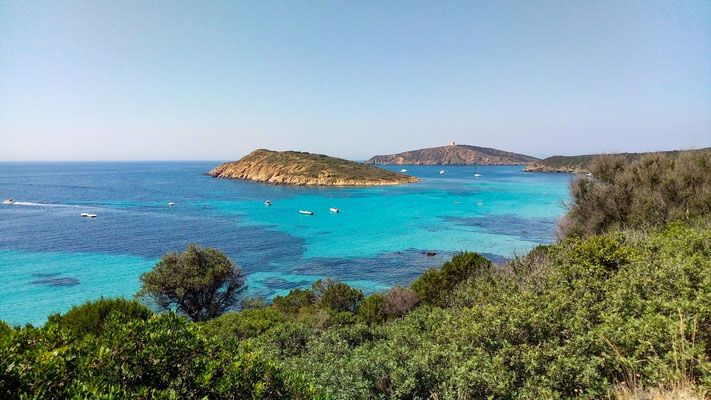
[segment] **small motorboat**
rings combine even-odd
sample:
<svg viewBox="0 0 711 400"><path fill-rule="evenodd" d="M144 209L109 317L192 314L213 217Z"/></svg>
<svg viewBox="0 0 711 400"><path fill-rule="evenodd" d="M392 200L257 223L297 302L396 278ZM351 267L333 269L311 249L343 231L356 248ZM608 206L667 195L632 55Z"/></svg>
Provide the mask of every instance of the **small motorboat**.
<svg viewBox="0 0 711 400"><path fill-rule="evenodd" d="M169 206L173 206L176 204L173 202L169 202L168 204Z"/></svg>
<svg viewBox="0 0 711 400"><path fill-rule="evenodd" d="M406 169L401 169L400 173L401 172L404 172L402 173L407 172L409 171Z"/></svg>
<svg viewBox="0 0 711 400"><path fill-rule="evenodd" d="M340 213L341 211L340 209L336 208L330 208L329 210L334 213Z"/></svg>
<svg viewBox="0 0 711 400"><path fill-rule="evenodd" d="M95 214L87 214L87 217L90 218L95 218L98 216Z"/></svg>
<svg viewBox="0 0 711 400"><path fill-rule="evenodd" d="M484 202L480 201L476 204L480 206L484 204L482 203Z"/></svg>
<svg viewBox="0 0 711 400"><path fill-rule="evenodd" d="M314 213L310 211L303 210L299 210L299 213L306 215L313 215Z"/></svg>
<svg viewBox="0 0 711 400"><path fill-rule="evenodd" d="M14 204L15 202L15 200L11 198L9 199L5 200L4 199L3 204Z"/></svg>
<svg viewBox="0 0 711 400"><path fill-rule="evenodd" d="M476 173L475 172L474 177L480 177L483 175Z"/></svg>
<svg viewBox="0 0 711 400"><path fill-rule="evenodd" d="M442 170L441 169L440 174L444 174L445 172L446 171Z"/></svg>
<svg viewBox="0 0 711 400"><path fill-rule="evenodd" d="M90 215L87 213L81 213L81 217L87 217Z"/></svg>
<svg viewBox="0 0 711 400"><path fill-rule="evenodd" d="M460 201L455 201L455 204L460 204Z"/></svg>
<svg viewBox="0 0 711 400"><path fill-rule="evenodd" d="M267 206L271 206L273 204L269 201L271 200L266 200L264 204Z"/></svg>

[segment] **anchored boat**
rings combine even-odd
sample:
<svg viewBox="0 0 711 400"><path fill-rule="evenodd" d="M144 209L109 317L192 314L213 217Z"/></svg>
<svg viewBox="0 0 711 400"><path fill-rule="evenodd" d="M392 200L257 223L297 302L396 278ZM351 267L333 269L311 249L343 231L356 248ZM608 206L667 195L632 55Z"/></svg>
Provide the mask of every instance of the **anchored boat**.
<svg viewBox="0 0 711 400"><path fill-rule="evenodd" d="M340 213L341 211L340 209L336 208L330 208L329 210L332 212L336 213Z"/></svg>
<svg viewBox="0 0 711 400"><path fill-rule="evenodd" d="M303 210L299 210L299 213L306 215L313 215L314 213L310 211Z"/></svg>

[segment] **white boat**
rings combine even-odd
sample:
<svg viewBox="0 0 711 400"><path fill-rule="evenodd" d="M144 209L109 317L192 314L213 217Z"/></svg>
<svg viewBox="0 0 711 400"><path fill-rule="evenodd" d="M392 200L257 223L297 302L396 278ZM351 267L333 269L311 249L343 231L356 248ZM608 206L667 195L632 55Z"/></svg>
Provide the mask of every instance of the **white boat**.
<svg viewBox="0 0 711 400"><path fill-rule="evenodd" d="M340 209L334 208L333 208L328 209L332 212L336 213L340 213L341 211Z"/></svg>
<svg viewBox="0 0 711 400"><path fill-rule="evenodd" d="M90 218L95 218L98 216L95 214L88 214L87 217Z"/></svg>
<svg viewBox="0 0 711 400"><path fill-rule="evenodd" d="M441 169L440 174L444 174L445 172L446 171L442 170Z"/></svg>
<svg viewBox="0 0 711 400"><path fill-rule="evenodd" d="M9 199L5 200L4 199L3 204L14 204L15 202L15 200L11 198Z"/></svg>
<svg viewBox="0 0 711 400"><path fill-rule="evenodd" d="M313 215L314 213L310 211L303 210L299 210L299 213L306 215Z"/></svg>
<svg viewBox="0 0 711 400"><path fill-rule="evenodd" d="M480 177L483 175L476 173L473 175L476 177Z"/></svg>
<svg viewBox="0 0 711 400"><path fill-rule="evenodd" d="M401 172L406 172L409 170L405 169L401 169L400 173Z"/></svg>
<svg viewBox="0 0 711 400"><path fill-rule="evenodd" d="M271 206L273 204L269 201L271 200L266 200L264 204L267 206Z"/></svg>
<svg viewBox="0 0 711 400"><path fill-rule="evenodd" d="M87 213L81 213L81 217L87 217L90 215Z"/></svg>
<svg viewBox="0 0 711 400"><path fill-rule="evenodd" d="M169 206L173 206L176 204L173 202L169 202L168 204Z"/></svg>

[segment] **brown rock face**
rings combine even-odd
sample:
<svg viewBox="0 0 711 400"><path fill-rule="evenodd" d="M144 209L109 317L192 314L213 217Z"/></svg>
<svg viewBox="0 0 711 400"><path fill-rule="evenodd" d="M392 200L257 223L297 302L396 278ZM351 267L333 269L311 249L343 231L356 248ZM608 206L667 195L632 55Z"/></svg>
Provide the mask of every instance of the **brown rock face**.
<svg viewBox="0 0 711 400"><path fill-rule="evenodd" d="M390 155L383 155L375 156L365 162L366 164L383 165L395 164L418 165L525 165L538 160L537 158L490 148L464 145L451 145L446 146L416 150Z"/></svg>
<svg viewBox="0 0 711 400"><path fill-rule="evenodd" d="M392 185L417 182L418 178L355 162L318 154L291 151L279 152L261 149L253 152L238 161L223 163L207 174L214 177L248 180L273 184L296 185L340 186L359 186Z"/></svg>

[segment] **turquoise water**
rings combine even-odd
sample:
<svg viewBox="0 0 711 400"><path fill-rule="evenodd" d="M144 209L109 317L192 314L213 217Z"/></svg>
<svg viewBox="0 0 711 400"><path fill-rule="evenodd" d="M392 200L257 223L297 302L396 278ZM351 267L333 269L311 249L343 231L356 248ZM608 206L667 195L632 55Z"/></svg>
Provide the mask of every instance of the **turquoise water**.
<svg viewBox="0 0 711 400"><path fill-rule="evenodd" d="M426 268L440 265L458 250L477 251L497 261L552 240L556 220L562 213L570 174L524 174L519 167L478 167L482 177L474 177L474 167L445 167L443 176L439 167L408 166L409 173L422 179L418 184L369 188L314 188L273 186L241 181L215 179L201 175L219 163L213 162L173 162L91 163L0 163L0 198L15 198L17 205L0 205L0 293L0 318L13 324L41 324L51 314L100 296L131 296L139 287L138 275L150 269L165 252L184 249L189 242L220 248L243 267L248 276L249 292L270 298L294 288L309 287L314 280L327 276L338 278L367 292L383 290L395 284L408 284ZM94 219L81 218L82 211L99 215ZM298 214L299 209L314 211L314 216ZM343 210L339 214L329 212L330 206ZM274 204L268 207L263 204L267 198ZM434 256L425 256L427 251L438 253Z"/></svg>

